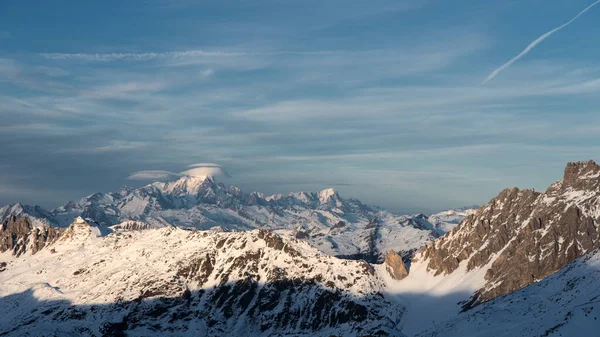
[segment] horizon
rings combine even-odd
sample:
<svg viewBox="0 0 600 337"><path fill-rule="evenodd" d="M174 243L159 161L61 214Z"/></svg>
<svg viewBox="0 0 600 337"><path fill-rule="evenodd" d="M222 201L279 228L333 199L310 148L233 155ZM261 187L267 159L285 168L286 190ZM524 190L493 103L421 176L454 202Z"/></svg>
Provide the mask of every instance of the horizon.
<svg viewBox="0 0 600 337"><path fill-rule="evenodd" d="M0 4L0 144L0 206L18 202L51 209L96 192L113 192L126 185L136 188L151 182L153 172L169 176L193 170L224 170L216 178L247 191L258 191L267 195L335 188L341 195L400 214L437 212L472 205L483 205L505 188L515 187L542 190L560 178L567 162L600 158L597 136L600 131L600 80L597 1L517 2L484 4L474 1L453 4L436 1L376 1L276 2L265 0L241 4L236 2L202 3L156 0L139 4L108 1L95 4L65 1L32 5L14 2ZM142 180L127 179L137 174Z"/></svg>

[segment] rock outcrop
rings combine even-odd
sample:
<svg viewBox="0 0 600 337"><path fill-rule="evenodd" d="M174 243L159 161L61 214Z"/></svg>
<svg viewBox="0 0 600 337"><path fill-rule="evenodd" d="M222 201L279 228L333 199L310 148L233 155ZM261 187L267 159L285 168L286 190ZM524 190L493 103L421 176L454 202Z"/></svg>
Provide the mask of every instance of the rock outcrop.
<svg viewBox="0 0 600 337"><path fill-rule="evenodd" d="M12 216L1 223L0 228L0 252L12 251L12 255L19 256L29 251L34 254L44 247L53 242L60 236L61 230L49 226L39 227L34 227L27 217L22 217Z"/></svg>
<svg viewBox="0 0 600 337"><path fill-rule="evenodd" d="M400 280L408 276L408 271L403 261L401 256L400 256L391 248L386 254L384 263L386 267L386 271L389 273L392 278L396 280Z"/></svg>
<svg viewBox="0 0 600 337"><path fill-rule="evenodd" d="M468 271L478 268L488 268L485 275L486 285L478 291L466 308L476 304L519 289L544 278L560 269L575 259L600 246L600 233L598 224L600 219L600 166L593 161L568 163L564 172L564 179L551 185L546 192L540 193L533 190L506 189L488 203L440 239L430 244L414 258L428 260L428 268L438 274L449 274L456 270L461 263L466 263Z"/></svg>

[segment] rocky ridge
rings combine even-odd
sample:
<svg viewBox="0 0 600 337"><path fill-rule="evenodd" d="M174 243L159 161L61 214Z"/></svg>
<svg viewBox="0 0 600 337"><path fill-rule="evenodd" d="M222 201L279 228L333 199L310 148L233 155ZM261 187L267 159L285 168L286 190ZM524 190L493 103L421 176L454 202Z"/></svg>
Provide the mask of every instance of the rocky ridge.
<svg viewBox="0 0 600 337"><path fill-rule="evenodd" d="M430 244L415 256L415 260L426 261L427 267L437 275L447 275L453 273L461 264L466 263L467 272L485 267L485 286L480 289L464 307L467 309L478 303L512 292L548 276L565 266L570 262L599 247L600 241L599 223L600 219L600 166L593 161L568 163L565 169L563 180L554 183L543 193L530 190L506 189L444 236Z"/></svg>

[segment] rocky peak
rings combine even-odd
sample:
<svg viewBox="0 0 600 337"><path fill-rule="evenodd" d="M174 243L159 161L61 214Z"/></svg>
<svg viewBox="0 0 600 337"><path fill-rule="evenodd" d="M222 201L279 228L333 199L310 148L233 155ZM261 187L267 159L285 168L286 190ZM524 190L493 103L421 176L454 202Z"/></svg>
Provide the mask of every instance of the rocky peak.
<svg viewBox="0 0 600 337"><path fill-rule="evenodd" d="M330 201L331 200L338 200L340 197L338 193L335 189L331 188L330 188L323 190L318 193L319 197L319 201L322 203L326 203Z"/></svg>
<svg viewBox="0 0 600 337"><path fill-rule="evenodd" d="M600 177L600 165L596 164L596 162L592 160L587 160L589 161L571 162L567 163L564 172L564 178L565 182L576 180L576 179L589 177L590 174Z"/></svg>
<svg viewBox="0 0 600 337"><path fill-rule="evenodd" d="M389 249L386 255L384 263L386 267L386 271L389 273L392 278L396 280L400 280L408 276L408 271L403 261L401 256L399 256L393 249Z"/></svg>
<svg viewBox="0 0 600 337"><path fill-rule="evenodd" d="M563 185L566 187L571 187L577 189L595 189L599 187L600 183L600 166L590 159L589 161L573 162L568 163L565 168L564 173Z"/></svg>
<svg viewBox="0 0 600 337"><path fill-rule="evenodd" d="M592 161L587 162L569 163L566 168L564 180L554 184L544 193L514 188L503 190L485 206L480 208L443 237L427 246L414 258L426 260L429 269L436 274L449 274L455 271L464 262L468 271L480 268L487 268L485 275L486 285L478 291L469 306L517 290L551 274L587 252L600 247L600 231L598 221L600 217L600 167Z"/></svg>
<svg viewBox="0 0 600 337"><path fill-rule="evenodd" d="M80 216L78 216L73 222L65 231L59 240L64 241L70 240L77 241L81 241L92 240L99 237L103 236L102 231L98 226L91 224Z"/></svg>
<svg viewBox="0 0 600 337"><path fill-rule="evenodd" d="M19 256L29 251L34 254L47 245L55 241L60 234L60 230L49 226L39 227L34 227L27 217L22 217L12 216L0 224L0 252L11 251L14 256Z"/></svg>
<svg viewBox="0 0 600 337"><path fill-rule="evenodd" d="M211 187L214 182L212 178L207 176L185 176L175 181L164 183L162 190L168 194L179 195L187 194L190 195L195 195L206 189Z"/></svg>

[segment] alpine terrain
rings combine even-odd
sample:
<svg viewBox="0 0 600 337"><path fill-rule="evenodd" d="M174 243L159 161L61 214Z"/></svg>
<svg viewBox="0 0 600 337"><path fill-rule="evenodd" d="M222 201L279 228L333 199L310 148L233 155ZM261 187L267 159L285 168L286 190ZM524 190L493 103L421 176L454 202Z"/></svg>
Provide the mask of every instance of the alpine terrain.
<svg viewBox="0 0 600 337"><path fill-rule="evenodd" d="M438 237L457 224L475 209L467 208L447 211L428 216L422 214L399 216L377 208L366 205L355 199L344 199L333 188L314 193L303 192L269 196L255 192L247 194L234 186L226 186L209 176L188 175L169 182L156 182L137 189L126 187L115 193L96 193L49 211L37 206L14 204L0 208L0 222L13 216L27 217L34 227L52 226L57 227L66 227L78 216L91 221L108 230L112 227L123 229L161 228L167 226L201 229L218 228L225 231L236 231L262 228L274 231L280 235L309 241L316 248L329 255L364 259L370 262L382 262L383 253L390 249L394 249L406 257L425 244Z"/></svg>
<svg viewBox="0 0 600 337"><path fill-rule="evenodd" d="M0 335L17 336L77 335L94 336L242 336L592 336L600 327L600 166L591 161L566 164L563 178L543 192L513 188L504 190L477 211L459 210L432 215L397 216L350 199L342 199L334 190L266 197L258 193L244 194L237 188L225 186L208 177L184 177L172 182L154 183L139 189L125 188L117 193L98 193L50 211L16 204L3 208L0 231ZM453 227L459 216L465 218Z"/></svg>

